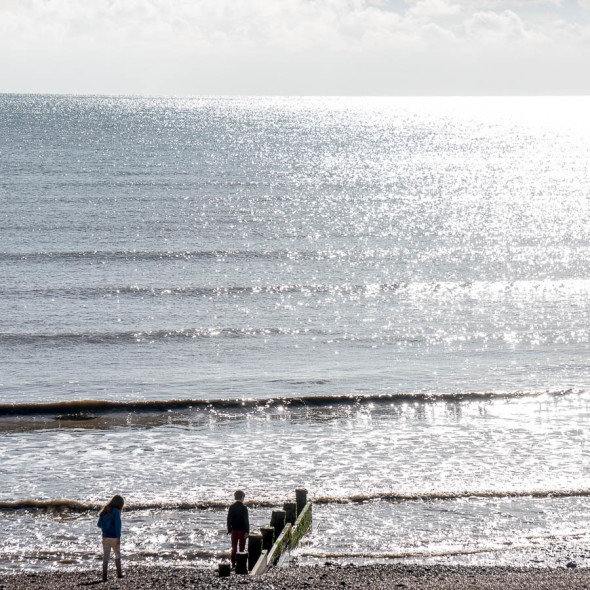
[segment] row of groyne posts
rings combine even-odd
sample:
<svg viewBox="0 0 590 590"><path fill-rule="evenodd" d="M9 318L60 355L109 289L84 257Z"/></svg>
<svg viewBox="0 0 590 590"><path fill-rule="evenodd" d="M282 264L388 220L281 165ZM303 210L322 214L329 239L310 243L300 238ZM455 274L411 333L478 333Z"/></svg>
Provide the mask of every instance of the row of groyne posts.
<svg viewBox="0 0 590 590"><path fill-rule="evenodd" d="M312 503L307 501L307 489L296 489L296 502L284 502L282 510L272 511L270 525L260 528L260 533L249 533L247 537L247 551L236 553L236 574L249 574L255 576L261 575L271 567L280 564L286 557L289 551L297 546L302 537L310 531L312 526ZM228 577L231 572L231 564L227 562L221 562L218 569L220 577Z"/></svg>

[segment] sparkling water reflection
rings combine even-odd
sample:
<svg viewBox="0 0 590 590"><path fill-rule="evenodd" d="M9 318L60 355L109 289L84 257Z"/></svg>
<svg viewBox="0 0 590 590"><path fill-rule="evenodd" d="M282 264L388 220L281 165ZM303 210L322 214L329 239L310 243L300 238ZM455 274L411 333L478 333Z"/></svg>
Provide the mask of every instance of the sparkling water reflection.
<svg viewBox="0 0 590 590"><path fill-rule="evenodd" d="M449 394L444 400L307 408L166 411L158 415L112 413L75 426L39 417L0 419L0 501L72 499L95 504L119 491L145 509L128 512L128 552L168 559L208 559L227 542L214 534L223 511L175 512L181 502L225 503L235 487L245 487L251 499L277 503L302 484L317 500L382 499L362 505L319 504L321 527L300 556L381 554L446 555L460 545L483 549L513 540L522 555L541 537L578 547L587 483L588 443L590 241L589 98L498 98L430 99L57 97L0 95L0 403L14 404L95 400L138 400L301 399L324 395ZM91 516L55 517L8 510L0 521L7 540L1 550L26 564L42 555L83 561L96 532ZM504 398L453 400L468 392L506 393ZM559 492L563 498L523 497L536 492ZM352 545L340 523L359 531ZM394 544L379 522L396 527ZM383 497L406 494L394 504ZM553 542L541 543L548 556ZM506 492L522 493L511 501Z"/></svg>

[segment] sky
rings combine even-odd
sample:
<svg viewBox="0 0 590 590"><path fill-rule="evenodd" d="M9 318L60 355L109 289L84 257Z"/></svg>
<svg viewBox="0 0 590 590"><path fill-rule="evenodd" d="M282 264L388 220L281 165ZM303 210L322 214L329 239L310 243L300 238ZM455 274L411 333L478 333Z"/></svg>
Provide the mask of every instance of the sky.
<svg viewBox="0 0 590 590"><path fill-rule="evenodd" d="M590 0L0 0L0 92L180 95L484 95L590 94Z"/></svg>

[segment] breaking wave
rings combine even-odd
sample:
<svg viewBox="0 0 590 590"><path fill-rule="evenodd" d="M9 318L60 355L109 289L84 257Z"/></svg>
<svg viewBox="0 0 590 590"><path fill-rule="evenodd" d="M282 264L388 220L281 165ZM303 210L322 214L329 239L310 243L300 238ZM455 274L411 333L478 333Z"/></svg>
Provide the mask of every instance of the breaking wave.
<svg viewBox="0 0 590 590"><path fill-rule="evenodd" d="M292 397L273 397L258 399L247 398L225 399L183 399L161 400L80 400L38 403L8 403L0 404L0 416L25 416L54 414L59 419L75 419L81 416L92 417L93 414L102 414L116 412L166 412L170 410L213 409L234 409L239 410L272 408L325 407L344 405L362 406L367 405L382 405L402 403L422 403L476 401L486 401L498 399L530 397L546 395L557 396L584 393L569 389L557 391L474 392L452 393L400 393L365 395L316 395Z"/></svg>
<svg viewBox="0 0 590 590"><path fill-rule="evenodd" d="M590 489L562 489L514 490L477 490L406 493L385 492L369 494L359 494L347 496L330 496L310 497L309 500L316 505L359 504L379 501L396 503L409 502L438 502L471 499L534 498L538 499L557 498L590 497ZM89 502L66 499L52 499L46 500L24 499L13 501L0 501L0 511L31 510L35 511L84 513L100 510L105 503ZM216 500L202 500L200 501L160 501L130 502L125 504L125 511L159 510L164 511L173 511L226 510L233 502ZM285 500L277 498L275 499L252 499L245 502L249 506L259 508L280 508Z"/></svg>

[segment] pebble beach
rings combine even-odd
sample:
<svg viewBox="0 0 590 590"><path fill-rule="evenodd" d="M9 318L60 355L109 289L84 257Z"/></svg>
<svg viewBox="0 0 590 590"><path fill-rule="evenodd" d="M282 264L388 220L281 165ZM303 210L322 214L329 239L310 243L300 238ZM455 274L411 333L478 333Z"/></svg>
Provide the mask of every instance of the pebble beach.
<svg viewBox="0 0 590 590"><path fill-rule="evenodd" d="M309 566L277 568L259 577L242 576L233 574L228 578L220 578L214 569L143 567L129 567L123 579L116 579L113 572L106 584L101 581L99 571L82 571L0 574L0 590L19 590L77 588L116 588L121 590L142 589L200 588L206 589L295 590L355 588L424 590L428 589L449 590L473 589L498 590L525 589L548 590L564 589L573 590L590 588L590 568L526 568L500 567L397 565L345 565L327 564L323 566Z"/></svg>

